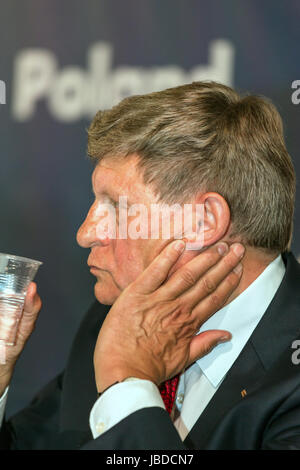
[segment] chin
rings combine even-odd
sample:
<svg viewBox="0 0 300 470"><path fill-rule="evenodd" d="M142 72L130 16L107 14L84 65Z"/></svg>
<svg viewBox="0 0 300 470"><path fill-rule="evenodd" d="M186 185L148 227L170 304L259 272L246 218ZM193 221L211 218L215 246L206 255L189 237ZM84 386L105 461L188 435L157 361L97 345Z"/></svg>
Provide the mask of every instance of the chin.
<svg viewBox="0 0 300 470"><path fill-rule="evenodd" d="M101 304L106 305L112 305L119 296L121 292L120 292L118 288L113 286L107 286L103 285L104 283L97 282L95 285L94 289L94 293L96 298Z"/></svg>

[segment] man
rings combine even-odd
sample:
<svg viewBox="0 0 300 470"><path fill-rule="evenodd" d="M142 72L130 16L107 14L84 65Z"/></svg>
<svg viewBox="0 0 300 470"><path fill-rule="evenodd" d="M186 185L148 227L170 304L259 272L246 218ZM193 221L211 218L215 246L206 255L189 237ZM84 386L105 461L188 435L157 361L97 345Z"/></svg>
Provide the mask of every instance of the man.
<svg viewBox="0 0 300 470"><path fill-rule="evenodd" d="M89 129L89 154L96 162L92 180L95 200L76 237L80 245L91 250L87 262L96 278L95 297L103 305L113 305L110 309L95 304L86 317L75 340L66 370L38 396L28 408L2 425L3 447L20 448L147 449L241 449L300 448L300 408L299 369L292 361L292 346L299 333L300 296L299 292L300 268L290 251L295 189L294 169L284 144L281 120L274 106L266 100L255 96L240 97L234 90L220 84L199 82L147 95L128 98L112 109L96 115ZM39 307L39 299L33 287L24 311L30 327L22 325L18 353L27 337ZM163 237L164 223L153 236L152 215L164 208L166 204L179 204L171 214L169 237ZM183 231L178 229L177 211L186 203L190 205L192 220ZM2 393L9 382L16 353L1 374ZM137 206L143 214L136 222Z"/></svg>

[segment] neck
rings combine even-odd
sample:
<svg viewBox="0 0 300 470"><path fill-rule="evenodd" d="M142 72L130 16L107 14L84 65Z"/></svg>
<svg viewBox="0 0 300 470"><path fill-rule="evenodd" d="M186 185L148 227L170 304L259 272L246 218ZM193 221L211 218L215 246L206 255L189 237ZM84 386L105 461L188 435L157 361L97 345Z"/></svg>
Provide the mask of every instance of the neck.
<svg viewBox="0 0 300 470"><path fill-rule="evenodd" d="M224 306L230 303L252 284L255 280L279 254L267 254L259 249L250 247L246 247L246 251L244 256L242 260L243 270L242 276L239 284L237 288L227 300Z"/></svg>

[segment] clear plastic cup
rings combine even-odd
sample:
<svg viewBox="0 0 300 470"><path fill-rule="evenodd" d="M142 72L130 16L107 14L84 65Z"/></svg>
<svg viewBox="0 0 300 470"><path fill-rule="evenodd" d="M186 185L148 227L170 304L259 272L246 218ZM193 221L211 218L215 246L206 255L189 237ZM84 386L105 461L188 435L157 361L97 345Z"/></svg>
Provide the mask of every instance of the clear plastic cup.
<svg viewBox="0 0 300 470"><path fill-rule="evenodd" d="M11 346L15 344L19 322L22 314L27 290L30 284L33 280L42 262L26 258L13 255L0 253L0 345Z"/></svg>

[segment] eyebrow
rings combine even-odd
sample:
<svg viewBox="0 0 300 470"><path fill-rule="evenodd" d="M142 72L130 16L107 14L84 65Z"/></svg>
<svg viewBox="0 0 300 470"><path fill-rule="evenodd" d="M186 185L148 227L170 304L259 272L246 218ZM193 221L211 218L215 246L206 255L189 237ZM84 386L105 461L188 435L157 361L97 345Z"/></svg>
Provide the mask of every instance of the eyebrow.
<svg viewBox="0 0 300 470"><path fill-rule="evenodd" d="M100 191L100 195L101 194L110 198L110 199L114 199L114 197L106 191ZM97 195L92 185L92 192L95 197L97 196Z"/></svg>
<svg viewBox="0 0 300 470"><path fill-rule="evenodd" d="M117 203L119 200L120 195L117 197L108 192L104 190L105 191L100 191L99 195L100 194L104 196L109 198L109 199L115 203ZM95 198L96 197L97 197L96 193L92 184L92 192ZM128 197L127 195L127 201L129 205Z"/></svg>
<svg viewBox="0 0 300 470"><path fill-rule="evenodd" d="M116 203L119 203L119 198L123 196L126 196L127 198L127 203L128 207L132 205L133 204L131 200L127 194L125 195L119 194L118 197L116 197L106 191L101 191L100 193L105 196L106 196L111 200ZM92 191L95 197L97 196L94 190L93 185L92 187Z"/></svg>

